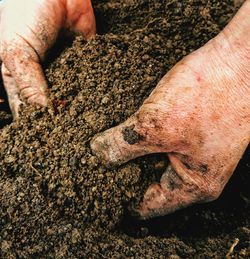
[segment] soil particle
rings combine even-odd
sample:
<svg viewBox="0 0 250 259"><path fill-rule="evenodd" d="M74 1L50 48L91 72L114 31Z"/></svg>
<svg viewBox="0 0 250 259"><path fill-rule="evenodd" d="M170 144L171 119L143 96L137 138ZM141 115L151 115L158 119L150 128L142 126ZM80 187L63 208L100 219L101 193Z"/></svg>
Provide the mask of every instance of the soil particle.
<svg viewBox="0 0 250 259"><path fill-rule="evenodd" d="M166 155L154 155L141 158L111 170L101 166L96 158L91 152L89 142L95 134L122 122L136 111L164 74L181 58L201 46L219 32L235 12L233 1L198 0L172 1L150 0L95 0L94 5L100 35L87 43L79 36L51 62L45 66L45 72L50 87L52 104L47 108L39 109L29 106L23 107L19 120L0 129L0 258L179 258L224 258L236 237L240 240L233 253L234 258L248 258L250 234L249 210L250 206L249 197L250 150L247 150L234 175L218 201L208 204L198 205L162 218L139 222L127 215L128 205L136 206L151 183L159 180L167 165ZM0 116L6 118L6 110Z"/></svg>

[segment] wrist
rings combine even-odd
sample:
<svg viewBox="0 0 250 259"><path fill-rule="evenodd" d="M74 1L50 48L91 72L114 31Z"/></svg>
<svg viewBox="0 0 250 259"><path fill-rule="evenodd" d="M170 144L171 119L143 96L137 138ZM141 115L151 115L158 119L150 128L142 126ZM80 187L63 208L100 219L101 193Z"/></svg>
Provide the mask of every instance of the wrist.
<svg viewBox="0 0 250 259"><path fill-rule="evenodd" d="M243 58L244 57L248 58L250 62L250 0L246 0L245 2L233 18L229 23L218 36L218 38L223 38L225 46L229 48L231 53L232 52L233 52L237 54Z"/></svg>
<svg viewBox="0 0 250 259"><path fill-rule="evenodd" d="M250 0L247 0L243 5L238 12L234 17L218 36L211 40L212 49L216 49L214 53L219 59L219 63L221 63L221 67L225 70L225 66L227 69L226 73L231 80L235 82L233 92L237 92L245 97L250 98Z"/></svg>
<svg viewBox="0 0 250 259"><path fill-rule="evenodd" d="M250 108L249 104L250 96L250 0L247 0L235 16L221 33L220 33L197 52L202 54L202 64L205 64L201 73L205 73L210 86L214 88L216 94L222 94L225 107L235 107L233 109L239 118L244 117L244 121L249 125Z"/></svg>

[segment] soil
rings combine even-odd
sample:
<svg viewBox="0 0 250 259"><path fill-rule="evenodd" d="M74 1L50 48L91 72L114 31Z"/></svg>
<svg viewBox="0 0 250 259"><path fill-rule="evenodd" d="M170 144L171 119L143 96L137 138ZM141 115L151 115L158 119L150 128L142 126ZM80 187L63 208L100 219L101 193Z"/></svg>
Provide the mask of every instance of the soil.
<svg viewBox="0 0 250 259"><path fill-rule="evenodd" d="M250 258L250 198L249 191L250 169L250 147L246 151L235 172L220 198L215 202L194 206L171 215L146 221L138 221L129 215L129 208L137 204L148 186L159 179L168 162L165 153L143 157L117 168L108 169L101 165L89 148L89 142L95 134L118 124L123 121L136 111L164 74L181 58L204 44L221 30L236 11L232 1L198 0L126 0L93 1L96 14L99 35L87 43L79 36L72 41L61 38L58 44L64 48L57 47L51 51L54 58L45 64L45 72L51 91L52 104L47 108L39 109L29 106L23 107L19 121L10 123L10 116L6 107L1 106L0 118L2 125L0 132L0 258L196 258L224 258L234 242L238 242L229 258ZM133 129L129 129L124 134L129 137L133 133ZM137 141L139 136L135 136L131 141Z"/></svg>

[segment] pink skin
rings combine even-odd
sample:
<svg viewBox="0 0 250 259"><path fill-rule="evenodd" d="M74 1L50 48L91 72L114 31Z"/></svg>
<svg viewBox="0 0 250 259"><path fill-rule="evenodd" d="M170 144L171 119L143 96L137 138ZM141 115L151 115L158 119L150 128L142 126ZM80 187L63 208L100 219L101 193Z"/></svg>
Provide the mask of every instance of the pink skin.
<svg viewBox="0 0 250 259"><path fill-rule="evenodd" d="M14 118L18 118L18 111L19 107L22 102L20 96L29 103L46 106L48 101L47 97L48 93L47 83L43 72L40 63L44 58L47 50L52 46L56 39L61 28L67 28L82 34L87 39L93 37L96 32L95 18L93 12L91 0L24 0L20 1L14 0L7 0L1 3L0 13L1 11L0 22L0 58L3 62L2 67L2 74L4 83L8 96L9 102Z"/></svg>
<svg viewBox="0 0 250 259"><path fill-rule="evenodd" d="M166 74L149 97L135 114L122 124L94 137L91 143L92 151L107 164L120 164L143 155L158 152L167 152L170 161L170 165L162 177L160 182L150 186L145 194L144 198L137 211L141 218L147 218L167 214L195 203L206 202L216 199L220 194L234 171L250 140L250 47L249 43L250 35L250 1L248 0L229 24L220 34L198 50L192 53L181 61Z"/></svg>

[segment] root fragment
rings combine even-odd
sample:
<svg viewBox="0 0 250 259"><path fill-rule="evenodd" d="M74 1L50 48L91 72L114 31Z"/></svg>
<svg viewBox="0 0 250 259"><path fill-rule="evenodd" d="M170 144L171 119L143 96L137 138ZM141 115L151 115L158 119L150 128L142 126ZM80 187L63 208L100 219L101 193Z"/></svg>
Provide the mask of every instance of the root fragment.
<svg viewBox="0 0 250 259"><path fill-rule="evenodd" d="M239 243L239 239L237 238L236 237L228 252L226 255L226 259L230 259L232 254L233 254L234 250L234 249L237 245Z"/></svg>

